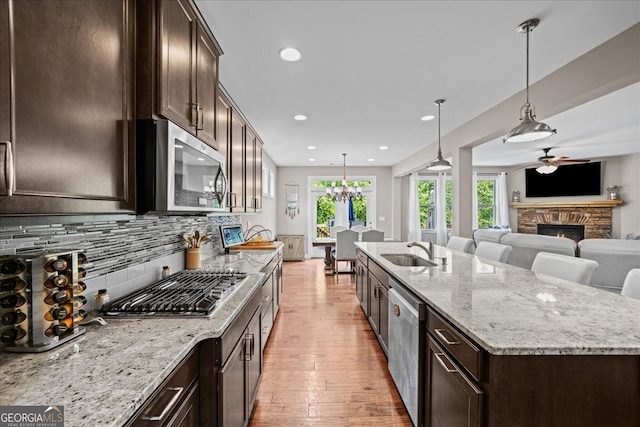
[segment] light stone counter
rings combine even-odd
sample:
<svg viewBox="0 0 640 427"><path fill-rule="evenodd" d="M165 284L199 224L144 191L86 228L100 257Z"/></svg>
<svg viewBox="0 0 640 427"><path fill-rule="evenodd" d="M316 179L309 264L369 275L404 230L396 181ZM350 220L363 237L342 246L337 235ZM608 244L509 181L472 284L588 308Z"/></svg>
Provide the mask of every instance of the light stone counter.
<svg viewBox="0 0 640 427"><path fill-rule="evenodd" d="M365 253L400 282L490 353L497 355L556 355L561 354L640 355L640 301L593 288L544 275L538 275L526 269L486 260L435 245L435 257L447 257L446 271L439 263L438 267L398 267L379 255L385 253L411 253L426 258L425 251L417 247L408 248L405 243L356 243Z"/></svg>
<svg viewBox="0 0 640 427"><path fill-rule="evenodd" d="M179 364L195 345L204 340L221 336L252 296L260 290L264 275L258 271L282 248L268 251L249 251L228 256L220 256L203 261L203 266L210 264L213 268L251 273L243 284L208 318L167 317L150 319L106 317L107 326L99 326L95 323L86 326L87 332L78 338L50 351L38 354L0 353L0 405L64 405L66 427L123 426Z"/></svg>

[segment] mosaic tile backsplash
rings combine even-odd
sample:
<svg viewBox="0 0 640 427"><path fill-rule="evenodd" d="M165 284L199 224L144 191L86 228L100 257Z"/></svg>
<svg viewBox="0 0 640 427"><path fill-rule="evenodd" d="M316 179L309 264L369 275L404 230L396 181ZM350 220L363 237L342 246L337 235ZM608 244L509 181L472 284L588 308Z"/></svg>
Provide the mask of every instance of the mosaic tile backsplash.
<svg viewBox="0 0 640 427"><path fill-rule="evenodd" d="M144 215L125 220L102 221L62 224L12 226L0 226L0 255L25 255L65 249L83 250L87 257L87 264L83 266L88 274L83 281L87 286L85 294L88 300L87 309L93 309L94 295L99 289L107 289L111 299L118 298L159 279L163 265L169 265L174 273L184 269L184 250L186 245L182 235L197 230L202 234L207 234L212 238L201 247L202 259L223 252L223 248L218 229L218 225L235 224L241 222L240 216L234 215L203 217L193 216L150 216Z"/></svg>

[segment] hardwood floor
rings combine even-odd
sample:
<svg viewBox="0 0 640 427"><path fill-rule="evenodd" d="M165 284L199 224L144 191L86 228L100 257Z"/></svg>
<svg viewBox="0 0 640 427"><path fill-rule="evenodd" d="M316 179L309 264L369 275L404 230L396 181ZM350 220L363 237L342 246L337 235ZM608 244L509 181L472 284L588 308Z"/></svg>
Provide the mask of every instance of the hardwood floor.
<svg viewBox="0 0 640 427"><path fill-rule="evenodd" d="M325 277L323 272L324 262L320 259L313 259L303 262L286 262L283 269L284 291L279 314L264 352L263 375L251 423L251 427L316 426L328 427L357 426L413 426L387 369L387 361L359 305L355 292L355 276L341 273L339 283L331 276Z"/></svg>

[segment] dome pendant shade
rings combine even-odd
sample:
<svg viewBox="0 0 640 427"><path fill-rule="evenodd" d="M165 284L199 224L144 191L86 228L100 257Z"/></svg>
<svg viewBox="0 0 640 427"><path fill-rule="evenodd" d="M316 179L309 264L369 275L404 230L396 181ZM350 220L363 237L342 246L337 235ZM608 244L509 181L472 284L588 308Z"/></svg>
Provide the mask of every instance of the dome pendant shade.
<svg viewBox="0 0 640 427"><path fill-rule="evenodd" d="M433 171L442 171L452 169L452 164L446 160L442 156L441 150L440 135L441 130L440 127L440 107L445 101L444 99L440 99L435 101L438 106L438 151L437 158L433 161L428 164L426 168Z"/></svg>
<svg viewBox="0 0 640 427"><path fill-rule="evenodd" d="M547 124L536 121L535 108L529 101L529 34L533 29L537 27L540 21L537 19L531 19L517 26L517 33L526 33L526 101L524 105L521 109L521 123L512 129L503 140L503 142L527 142L546 138L556 133L556 129L552 129Z"/></svg>
<svg viewBox="0 0 640 427"><path fill-rule="evenodd" d="M536 121L531 106L526 105L522 107L522 112L521 123L510 131L503 141L506 142L527 142L546 138L556 133L556 129L552 129L547 124Z"/></svg>

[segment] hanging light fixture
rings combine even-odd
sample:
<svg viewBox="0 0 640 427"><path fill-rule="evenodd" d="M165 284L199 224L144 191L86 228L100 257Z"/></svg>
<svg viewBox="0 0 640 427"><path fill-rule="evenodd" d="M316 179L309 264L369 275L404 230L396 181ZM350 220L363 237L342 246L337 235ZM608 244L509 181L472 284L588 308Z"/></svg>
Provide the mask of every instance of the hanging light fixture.
<svg viewBox="0 0 640 427"><path fill-rule="evenodd" d="M446 101L443 99L439 99L434 102L438 105L438 151L437 158L431 162L427 165L427 169L437 171L450 170L452 167L451 163L446 160L442 157L441 148L441 142L440 113L440 106Z"/></svg>
<svg viewBox="0 0 640 427"><path fill-rule="evenodd" d="M336 201L341 201L346 202L347 200L360 199L362 198L362 188L359 186L357 181L352 182L354 187L348 186L346 179L346 153L342 153L343 157L343 178L341 186L336 186L336 182L331 182L331 188L327 188L325 196L329 199Z"/></svg>
<svg viewBox="0 0 640 427"><path fill-rule="evenodd" d="M531 19L517 26L517 33L526 33L526 101L520 111L520 124L512 129L503 140L503 142L527 142L542 139L550 136L556 133L556 129L551 129L547 124L536 121L535 109L534 105L529 102L529 34L533 29L537 27L539 23L539 19Z"/></svg>

